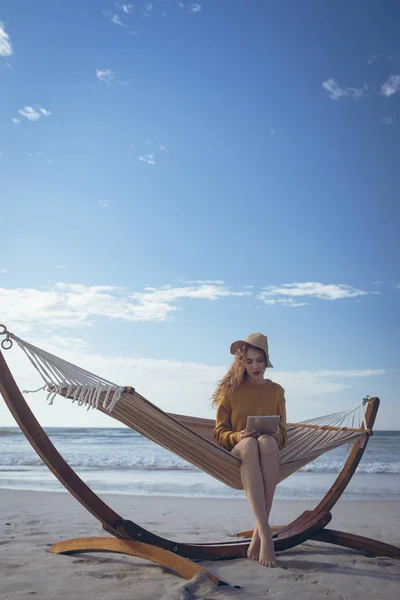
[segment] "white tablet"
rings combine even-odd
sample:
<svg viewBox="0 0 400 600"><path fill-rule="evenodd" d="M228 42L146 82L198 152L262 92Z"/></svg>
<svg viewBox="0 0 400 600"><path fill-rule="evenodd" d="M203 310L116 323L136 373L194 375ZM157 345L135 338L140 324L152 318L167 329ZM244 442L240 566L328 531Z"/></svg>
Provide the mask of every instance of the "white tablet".
<svg viewBox="0 0 400 600"><path fill-rule="evenodd" d="M278 424L279 426L280 416L278 415L274 415L270 416L247 416L247 422L246 431L255 431L260 434L273 434L277 432Z"/></svg>

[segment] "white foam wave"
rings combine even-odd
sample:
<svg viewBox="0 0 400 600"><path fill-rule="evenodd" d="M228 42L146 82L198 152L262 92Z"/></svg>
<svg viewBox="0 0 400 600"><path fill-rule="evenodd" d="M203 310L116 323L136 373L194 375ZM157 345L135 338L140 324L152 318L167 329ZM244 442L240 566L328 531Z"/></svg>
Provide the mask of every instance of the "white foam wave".
<svg viewBox="0 0 400 600"><path fill-rule="evenodd" d="M166 471L183 470L198 470L194 466L175 456L168 454L146 453L142 455L118 454L109 454L93 455L88 453L83 455L75 453L66 453L63 458L74 468L83 469L122 469ZM0 454L0 468L9 467L29 467L44 466L42 460L33 453L18 453L14 454ZM400 461L382 462L361 462L356 472L367 474L400 474ZM325 461L317 460L302 468L301 471L309 473L339 473L343 467L343 461Z"/></svg>

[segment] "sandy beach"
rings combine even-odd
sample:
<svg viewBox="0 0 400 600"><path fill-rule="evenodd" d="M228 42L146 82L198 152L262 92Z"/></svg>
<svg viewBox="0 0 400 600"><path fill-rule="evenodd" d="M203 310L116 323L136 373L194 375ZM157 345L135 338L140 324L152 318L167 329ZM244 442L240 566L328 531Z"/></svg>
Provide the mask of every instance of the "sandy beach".
<svg viewBox="0 0 400 600"><path fill-rule="evenodd" d="M400 561L388 558L370 558L352 550L314 542L308 542L278 555L279 568L267 569L245 559L200 563L233 587L217 587L201 574L188 581L148 561L123 555L103 554L55 555L48 552L52 543L73 537L102 536L101 525L68 493L0 490L0 597L5 599L24 600L35 596L44 600L80 598L102 600L158 599L173 600L241 598L318 599L327 596L334 599L397 599L400 588ZM115 495L102 497L116 511L160 535L183 541L219 541L231 539L234 532L251 527L252 519L246 500L196 499ZM391 501L342 501L334 510L330 527L375 538L400 546L400 503ZM313 503L281 500L274 503L272 523L286 523L303 511L313 507Z"/></svg>

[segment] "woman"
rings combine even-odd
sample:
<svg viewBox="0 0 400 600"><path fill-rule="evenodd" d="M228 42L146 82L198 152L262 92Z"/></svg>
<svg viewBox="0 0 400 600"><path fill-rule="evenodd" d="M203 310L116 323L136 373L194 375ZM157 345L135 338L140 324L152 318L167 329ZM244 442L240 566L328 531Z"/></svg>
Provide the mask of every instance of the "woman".
<svg viewBox="0 0 400 600"><path fill-rule="evenodd" d="M260 565L268 567L276 567L276 561L271 529L269 525L269 517L274 493L278 478L279 453L287 441L285 400L283 387L268 379L264 379L264 374L267 367L272 367L269 358L267 337L259 333L253 333L244 340L235 341L231 346L230 351L235 357L234 362L219 384L213 396L213 405L217 407L216 424L214 435L219 444L233 453L241 462L241 475L243 486L256 520L256 524L247 557L252 560L259 560ZM260 435L255 431L246 432L247 416L280 415L279 427L274 435Z"/></svg>

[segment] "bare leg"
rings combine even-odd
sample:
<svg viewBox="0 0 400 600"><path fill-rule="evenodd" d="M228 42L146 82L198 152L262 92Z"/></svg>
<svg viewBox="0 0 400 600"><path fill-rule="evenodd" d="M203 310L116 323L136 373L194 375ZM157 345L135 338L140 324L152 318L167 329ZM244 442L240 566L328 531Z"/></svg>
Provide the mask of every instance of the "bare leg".
<svg viewBox="0 0 400 600"><path fill-rule="evenodd" d="M265 502L268 519L269 519L273 498L279 475L279 449L275 439L270 436L264 435L258 438L259 452L259 458L263 476L265 495ZM272 531L267 543L261 551L261 540L258 531L257 522L256 524L251 544L249 550L253 560L259 560L265 566L275 566L276 561L272 536ZM265 565L265 562L273 563L268 565Z"/></svg>
<svg viewBox="0 0 400 600"><path fill-rule="evenodd" d="M241 460L241 476L244 489L257 522L257 536L259 536L261 542L260 557L260 563L264 566L272 566L276 556L271 557L271 542L273 554L273 547L271 531L268 522L268 514L266 508L264 482L259 453L259 444L255 438L249 437L240 441L232 450L232 454ZM255 558L253 549L257 539L255 538L253 548L249 548L249 558Z"/></svg>

